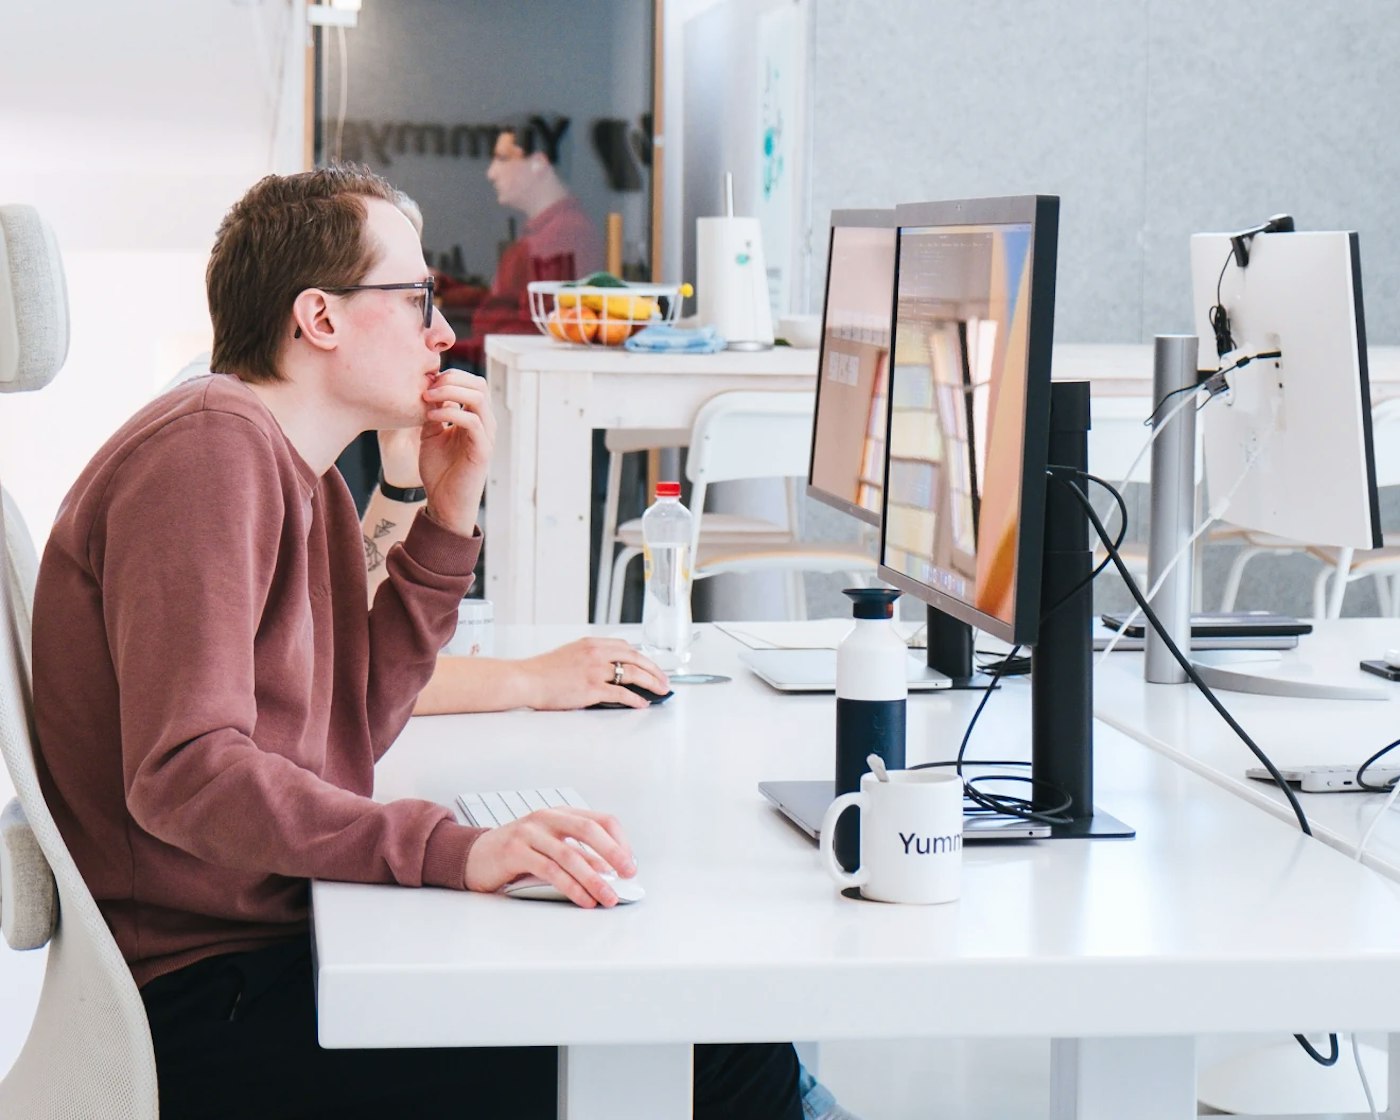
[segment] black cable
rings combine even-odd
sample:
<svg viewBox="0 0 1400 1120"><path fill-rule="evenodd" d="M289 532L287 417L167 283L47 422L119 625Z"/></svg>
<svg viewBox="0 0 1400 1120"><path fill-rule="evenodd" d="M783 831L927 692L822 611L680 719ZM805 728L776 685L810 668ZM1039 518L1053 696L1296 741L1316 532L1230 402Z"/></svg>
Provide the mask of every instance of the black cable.
<svg viewBox="0 0 1400 1120"><path fill-rule="evenodd" d="M1218 358L1234 350L1234 344L1230 331L1228 312L1223 306L1221 293L1224 274L1234 256L1233 248L1228 254L1217 279L1217 302L1209 309L1208 319L1215 337Z"/></svg>
<svg viewBox="0 0 1400 1120"><path fill-rule="evenodd" d="M1324 1067L1331 1067L1337 1063L1339 1055L1339 1044L1337 1035L1333 1033L1328 1035L1330 1050L1330 1054L1324 1058L1311 1044L1306 1037L1300 1034L1295 1034L1294 1037L1309 1056L1318 1064Z"/></svg>
<svg viewBox="0 0 1400 1120"><path fill-rule="evenodd" d="M1356 779L1358 787L1365 791L1376 792L1390 792L1395 786L1397 779L1383 785L1373 785L1364 780L1365 771L1387 753L1400 745L1400 739L1397 739L1370 756L1357 770Z"/></svg>
<svg viewBox="0 0 1400 1120"><path fill-rule="evenodd" d="M1054 477L1053 472L1059 471L1066 472L1096 483L1106 489L1113 498L1120 513L1120 527L1112 546L1115 550L1121 546L1126 536L1128 525L1128 514L1125 501L1116 488L1097 476L1073 467L1050 464L1047 468L1047 476ZM1086 586L1096 579L1112 560L1110 551L1101 562L1083 579L1040 615L1042 623L1073 598Z"/></svg>
<svg viewBox="0 0 1400 1120"><path fill-rule="evenodd" d="M1148 417L1143 421L1143 425L1149 427L1154 426L1158 414L1171 399L1181 394L1199 391L1204 386L1202 381L1195 384L1186 386L1168 392L1155 404Z"/></svg>
<svg viewBox="0 0 1400 1120"><path fill-rule="evenodd" d="M1298 820L1301 831L1306 835L1312 836L1312 831L1299 802L1273 763L1217 698L1176 644L1154 612L1115 548L1110 545L1107 532L1085 495L1076 487L1055 476L1058 481L1067 486L1084 508L1098 536L1109 549L1111 558L1147 621L1162 639L1175 659L1192 682L1254 755L1258 758L1284 792Z"/></svg>
<svg viewBox="0 0 1400 1120"><path fill-rule="evenodd" d="M979 765L965 762L966 750L977 721L1000 678L1010 673L1024 672L1029 669L1029 659L1017 657L1021 648L1018 644L995 665L985 693L969 721L953 764L964 781L964 796L980 808L1002 815L1048 824L1068 824L1072 819L1064 814L1073 806L1073 799L1059 788L1032 775L980 775L970 778L963 775L962 765ZM1041 623L1066 604L1105 569L1127 533L1127 506L1120 493L1102 479L1071 467L1051 466L1047 473L1057 470L1071 472L1097 483L1109 491L1118 507L1122 524L1112 550L1096 568L1041 614ZM1047 809L1035 809L1034 801L1008 794L1000 794L979 790L972 784L976 781L1015 781L1052 790L1061 800Z"/></svg>
<svg viewBox="0 0 1400 1120"><path fill-rule="evenodd" d="M1115 548L1109 546L1108 533L1087 498L1078 487L1055 475L1056 479L1068 488L1084 509L1101 541L1110 549L1110 556L1148 622L1161 637L1174 658L1205 697L1267 769L1286 796L1297 817L1302 832L1311 837L1312 832L1301 806L1292 790L1284 781L1274 765L1218 700L1175 643L1153 611ZM1339 1045L1336 1034L1329 1034L1331 1055L1324 1058L1301 1034L1294 1034L1295 1039L1310 1057L1321 1066L1329 1067L1338 1061Z"/></svg>
<svg viewBox="0 0 1400 1120"><path fill-rule="evenodd" d="M1070 823L1071 819L1062 813L1072 805L1072 800L1056 787L1033 776L988 774L968 777L963 772L963 766L982 766L996 764L965 760L965 755L975 725L1008 665L1016 660L1021 647L1017 644L995 670L966 728L955 758L951 761L918 764L909 769L920 769L952 765L963 782L965 798L985 812L1051 825ZM1010 795L994 794L978 789L972 784L976 781L1018 781L1051 789L1064 800L1048 810L1037 810L1032 801ZM1010 765L1029 765L1022 761Z"/></svg>

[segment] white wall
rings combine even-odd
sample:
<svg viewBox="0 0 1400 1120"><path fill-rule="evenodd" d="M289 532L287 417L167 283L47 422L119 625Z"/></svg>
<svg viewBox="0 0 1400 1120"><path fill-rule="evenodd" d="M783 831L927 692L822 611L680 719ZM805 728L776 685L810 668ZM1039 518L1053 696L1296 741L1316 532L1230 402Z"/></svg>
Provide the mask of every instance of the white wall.
<svg viewBox="0 0 1400 1120"><path fill-rule="evenodd" d="M53 226L66 260L72 330L69 358L54 384L39 393L0 398L0 477L17 499L40 548L61 498L97 446L192 355L210 344L202 271L222 212L254 181L267 172L301 166L304 0L124 0L120 5L78 0L66 4L26 5L8 0L0 10L0 201L35 204ZM44 954L17 954L0 947L0 1070L8 1069L27 1032L39 988ZM13 794L8 776L0 769L0 804Z"/></svg>

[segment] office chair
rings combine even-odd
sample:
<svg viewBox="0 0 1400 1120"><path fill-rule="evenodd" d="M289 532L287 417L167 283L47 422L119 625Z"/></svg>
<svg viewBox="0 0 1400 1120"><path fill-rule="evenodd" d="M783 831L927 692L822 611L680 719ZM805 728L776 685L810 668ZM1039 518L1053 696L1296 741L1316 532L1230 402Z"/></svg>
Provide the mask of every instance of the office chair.
<svg viewBox="0 0 1400 1120"><path fill-rule="evenodd" d="M1346 588L1354 581L1369 577L1375 579L1380 615L1400 615L1400 533L1390 532L1383 534L1384 547L1368 550L1309 545L1250 530L1232 527L1218 539L1243 545L1231 562L1222 596L1221 611L1233 611L1246 566L1258 556L1304 553L1319 561L1323 567L1315 578L1313 590L1313 616L1320 619L1340 618ZM1400 400L1389 400L1372 406L1373 446L1378 489L1400 485Z"/></svg>
<svg viewBox="0 0 1400 1120"><path fill-rule="evenodd" d="M40 1120L99 1118L154 1120L158 1115L156 1068L145 1009L130 972L45 803L36 770L30 666L30 619L36 565L32 543L16 507L3 495L4 578L0 582L4 627L0 635L0 749L18 795L0 812L0 921L7 942L15 949L49 948L37 1014L20 1054L0 1084L0 1116ZM68 346L68 312L62 261L50 230L32 206L0 205L0 391L19 392L43 388L62 366Z"/></svg>
<svg viewBox="0 0 1400 1120"><path fill-rule="evenodd" d="M685 475L691 483L690 506L694 520L691 553L695 581L733 572L782 571L788 573L788 616L805 618L802 571L850 573L855 581L874 574L876 564L871 552L857 545L800 541L797 534L799 488L808 473L814 402L813 393L782 391L733 391L715 395L700 408L690 430ZM704 511L709 486L715 482L771 478L785 480L788 512L784 523ZM627 566L642 553L641 521L638 517L618 527L614 535L604 537L602 563L606 563L614 543L624 545L612 563L607 618L613 625L620 621L623 583Z"/></svg>

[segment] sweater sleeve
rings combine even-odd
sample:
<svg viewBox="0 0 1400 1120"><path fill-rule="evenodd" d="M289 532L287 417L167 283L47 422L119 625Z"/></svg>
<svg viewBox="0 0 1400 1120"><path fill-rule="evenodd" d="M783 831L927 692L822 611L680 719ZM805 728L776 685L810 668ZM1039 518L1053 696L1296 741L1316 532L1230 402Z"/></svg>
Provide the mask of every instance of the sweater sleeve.
<svg viewBox="0 0 1400 1120"><path fill-rule="evenodd" d="M445 528L420 509L405 540L391 549L386 560L387 576L376 593L370 613L370 658L367 701L367 717L375 761L382 757L411 716L415 700L431 676L441 650L455 630L459 604L470 587L482 540L479 532L467 539Z"/></svg>
<svg viewBox="0 0 1400 1120"><path fill-rule="evenodd" d="M327 751L334 750L315 720L260 719L258 692L282 666L258 664L257 650L271 628L289 624L266 609L271 598L299 579L307 584L305 524L287 507L306 498L260 429L240 416L207 411L176 420L133 452L109 484L106 515L89 543L91 561L100 584L110 652L119 688L123 777L128 808L137 825L157 838L204 861L238 870L297 877L464 887L466 856L480 831L455 825L448 810L429 801L404 800L383 804L322 779ZM310 660L315 636L309 612L278 639Z"/></svg>

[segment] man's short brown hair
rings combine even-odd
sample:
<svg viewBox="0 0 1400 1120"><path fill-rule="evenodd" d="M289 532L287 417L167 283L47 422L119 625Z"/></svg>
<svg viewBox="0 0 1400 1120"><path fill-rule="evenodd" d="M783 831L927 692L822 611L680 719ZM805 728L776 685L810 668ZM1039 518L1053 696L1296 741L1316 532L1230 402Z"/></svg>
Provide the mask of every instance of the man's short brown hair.
<svg viewBox="0 0 1400 1120"><path fill-rule="evenodd" d="M214 335L210 367L253 383L283 380L276 359L286 339L292 304L299 293L310 287L338 287L358 284L376 263L378 250L365 233L366 198L378 198L396 205L398 193L387 181L362 166L338 165L285 176L271 174L258 182L230 209L219 227L206 272L207 294Z"/></svg>

